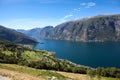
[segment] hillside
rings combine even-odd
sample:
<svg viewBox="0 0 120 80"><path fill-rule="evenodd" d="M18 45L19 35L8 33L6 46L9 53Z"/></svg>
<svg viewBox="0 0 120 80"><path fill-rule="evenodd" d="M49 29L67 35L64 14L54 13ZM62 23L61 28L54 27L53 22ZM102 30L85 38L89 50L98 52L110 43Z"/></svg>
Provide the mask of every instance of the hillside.
<svg viewBox="0 0 120 80"><path fill-rule="evenodd" d="M87 74L93 77L90 78L94 78L94 76L98 75L100 76L107 77L120 78L120 69L114 68L115 67L107 68L100 67L98 68L92 68L84 66L78 65L69 61L56 58L54 52L50 52L43 50L36 50L30 49L26 47L24 47L21 45L17 45L14 43L12 43L8 41L0 40L0 63L5 63L16 64L18 65L31 67L37 69L42 69L51 70L60 71L76 73L83 74ZM10 69L14 70L16 69L12 68ZM58 80L62 80L64 79L60 79ZM1 68L1 64L0 66ZM2 68L4 68L3 66Z"/></svg>
<svg viewBox="0 0 120 80"><path fill-rule="evenodd" d="M102 42L103 41L119 41L120 39L120 15L97 15L99 16L94 16L89 18L79 19L71 21L66 22L58 25L54 28L41 28L39 31L39 33L35 33L30 31L31 32L27 31L32 34L28 36L37 35L37 37L47 39L51 39L64 40L81 41L85 42L98 41ZM21 31L22 32L26 34L27 34L25 30L25 32ZM38 32L38 30L35 30L35 32Z"/></svg>
<svg viewBox="0 0 120 80"><path fill-rule="evenodd" d="M38 69L40 70L32 68L31 68L24 66L20 66L13 64L4 64L0 63L0 75L7 77L13 80L89 80L89 76L88 75L80 74L70 73L66 72L54 71L48 70L44 70ZM116 78L110 78L104 77L98 78L97 76L93 79L96 80L119 80Z"/></svg>
<svg viewBox="0 0 120 80"><path fill-rule="evenodd" d="M85 42L92 41L119 41L120 39L120 15L99 15L101 16L97 16L89 18L88 18L77 20L66 22L61 24L57 26L51 31L50 32L47 36L42 37L41 38L42 34L40 34L40 38L55 39L62 40L66 40L81 41Z"/></svg>
<svg viewBox="0 0 120 80"><path fill-rule="evenodd" d="M27 36L22 33L16 31L12 29L6 28L5 27L0 25L0 39L4 39L12 42L24 44L34 44L39 43L32 38Z"/></svg>
<svg viewBox="0 0 120 80"><path fill-rule="evenodd" d="M72 71L72 68L79 68L78 71L80 68L81 72L79 72L85 74L87 69L87 67L79 66L77 66L77 65L73 63L68 61L55 58L55 54L54 52L50 52L43 50L34 50L24 47L21 45L17 45L14 43L12 43L8 41L0 40L0 63L8 63L15 64L24 65L35 68L40 69L58 70L61 71Z"/></svg>
<svg viewBox="0 0 120 80"><path fill-rule="evenodd" d="M55 72L53 72L49 70L42 70L38 69L40 70L32 68L31 68L24 66L20 66L13 64L4 64L0 63L0 75L5 76L13 80L68 80L71 78L68 78Z"/></svg>

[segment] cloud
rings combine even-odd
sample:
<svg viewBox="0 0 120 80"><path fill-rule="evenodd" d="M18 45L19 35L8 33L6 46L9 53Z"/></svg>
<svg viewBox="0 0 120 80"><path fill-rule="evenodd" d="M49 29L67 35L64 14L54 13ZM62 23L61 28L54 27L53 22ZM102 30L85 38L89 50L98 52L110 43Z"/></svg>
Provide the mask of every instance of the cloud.
<svg viewBox="0 0 120 80"><path fill-rule="evenodd" d="M70 17L74 15L68 14L70 15L67 15L63 18L65 19Z"/></svg>
<svg viewBox="0 0 120 80"><path fill-rule="evenodd" d="M73 16L74 15L71 14L67 15L60 19L62 22L66 21L67 20Z"/></svg>
<svg viewBox="0 0 120 80"><path fill-rule="evenodd" d="M84 6L86 7L84 8L88 8L93 7L97 4L93 2L89 2L87 3L82 3L79 5Z"/></svg>
<svg viewBox="0 0 120 80"><path fill-rule="evenodd" d="M80 8L75 8L74 11L80 11Z"/></svg>
<svg viewBox="0 0 120 80"><path fill-rule="evenodd" d="M87 5L87 3L81 3L82 7L83 6Z"/></svg>

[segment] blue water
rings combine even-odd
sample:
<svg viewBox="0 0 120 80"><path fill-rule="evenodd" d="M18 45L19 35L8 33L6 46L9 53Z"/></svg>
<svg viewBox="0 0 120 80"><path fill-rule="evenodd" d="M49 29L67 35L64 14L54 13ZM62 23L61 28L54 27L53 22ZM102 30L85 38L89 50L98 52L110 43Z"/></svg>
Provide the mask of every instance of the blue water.
<svg viewBox="0 0 120 80"><path fill-rule="evenodd" d="M68 41L58 40L54 40L40 39L36 39L40 42L42 42L45 44L40 44L35 46L35 49L42 49L50 51L56 52L56 56L57 58L66 59L78 64L92 67L97 67L101 66L102 67L116 67L120 68L120 42L87 42L89 43L79 42Z"/></svg>

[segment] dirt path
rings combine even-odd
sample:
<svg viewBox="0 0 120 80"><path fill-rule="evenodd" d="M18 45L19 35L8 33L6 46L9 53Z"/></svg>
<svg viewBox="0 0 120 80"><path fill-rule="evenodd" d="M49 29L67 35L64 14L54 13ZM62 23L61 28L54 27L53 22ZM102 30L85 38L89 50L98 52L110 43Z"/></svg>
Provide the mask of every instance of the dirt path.
<svg viewBox="0 0 120 80"><path fill-rule="evenodd" d="M21 73L17 72L4 69L0 69L0 75L9 77L10 78L13 80L46 80L40 77L37 77L37 78L33 76L23 73ZM0 78L0 80L1 80L1 79ZM3 80L3 79L2 78L2 80ZM5 78L5 80L6 80L6 79ZM9 79L8 78L8 80L9 80Z"/></svg>
<svg viewBox="0 0 120 80"><path fill-rule="evenodd" d="M88 76L87 75L79 74L72 73L62 72L56 72L66 77L77 80L88 80Z"/></svg>

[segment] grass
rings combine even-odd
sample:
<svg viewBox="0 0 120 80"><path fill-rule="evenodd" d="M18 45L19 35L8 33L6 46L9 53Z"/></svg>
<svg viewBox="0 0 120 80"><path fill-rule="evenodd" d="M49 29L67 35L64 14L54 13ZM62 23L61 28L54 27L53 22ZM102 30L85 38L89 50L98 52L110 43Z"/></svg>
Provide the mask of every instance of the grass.
<svg viewBox="0 0 120 80"><path fill-rule="evenodd" d="M1 64L0 62L0 69L4 69L17 72L22 73L24 73L30 75L34 77L41 77L45 79L46 80L49 78L52 78L53 76L57 78L59 80L67 80L70 78L65 77L62 75L51 71L45 70L40 70L32 68L20 66L13 64ZM9 76L9 75L8 74L8 76Z"/></svg>
<svg viewBox="0 0 120 80"><path fill-rule="evenodd" d="M72 80L120 80L120 79L107 77L102 77L99 79L96 77L94 79L90 79L89 76L88 76L84 74L79 74L73 73L61 72L56 72L58 73L66 76L67 77L74 79Z"/></svg>
<svg viewBox="0 0 120 80"><path fill-rule="evenodd" d="M114 78L109 78L105 77L101 79L104 80L120 80L120 79Z"/></svg>
<svg viewBox="0 0 120 80"><path fill-rule="evenodd" d="M6 64L0 63L0 75L6 76L12 78L12 80L51 80L53 79L49 79L54 77L57 78L52 80L89 80L89 77L87 75L79 74L64 72L56 71L46 70L36 69L24 66L20 66L15 64ZM120 79L114 78L103 77L99 80L120 80ZM99 79L95 77L94 80L98 80ZM11 75L12 73L12 77Z"/></svg>
<svg viewBox="0 0 120 80"><path fill-rule="evenodd" d="M22 55L23 56L28 60L30 59L33 60L39 60L43 57L42 56L41 54L37 54L33 51L24 51Z"/></svg>

